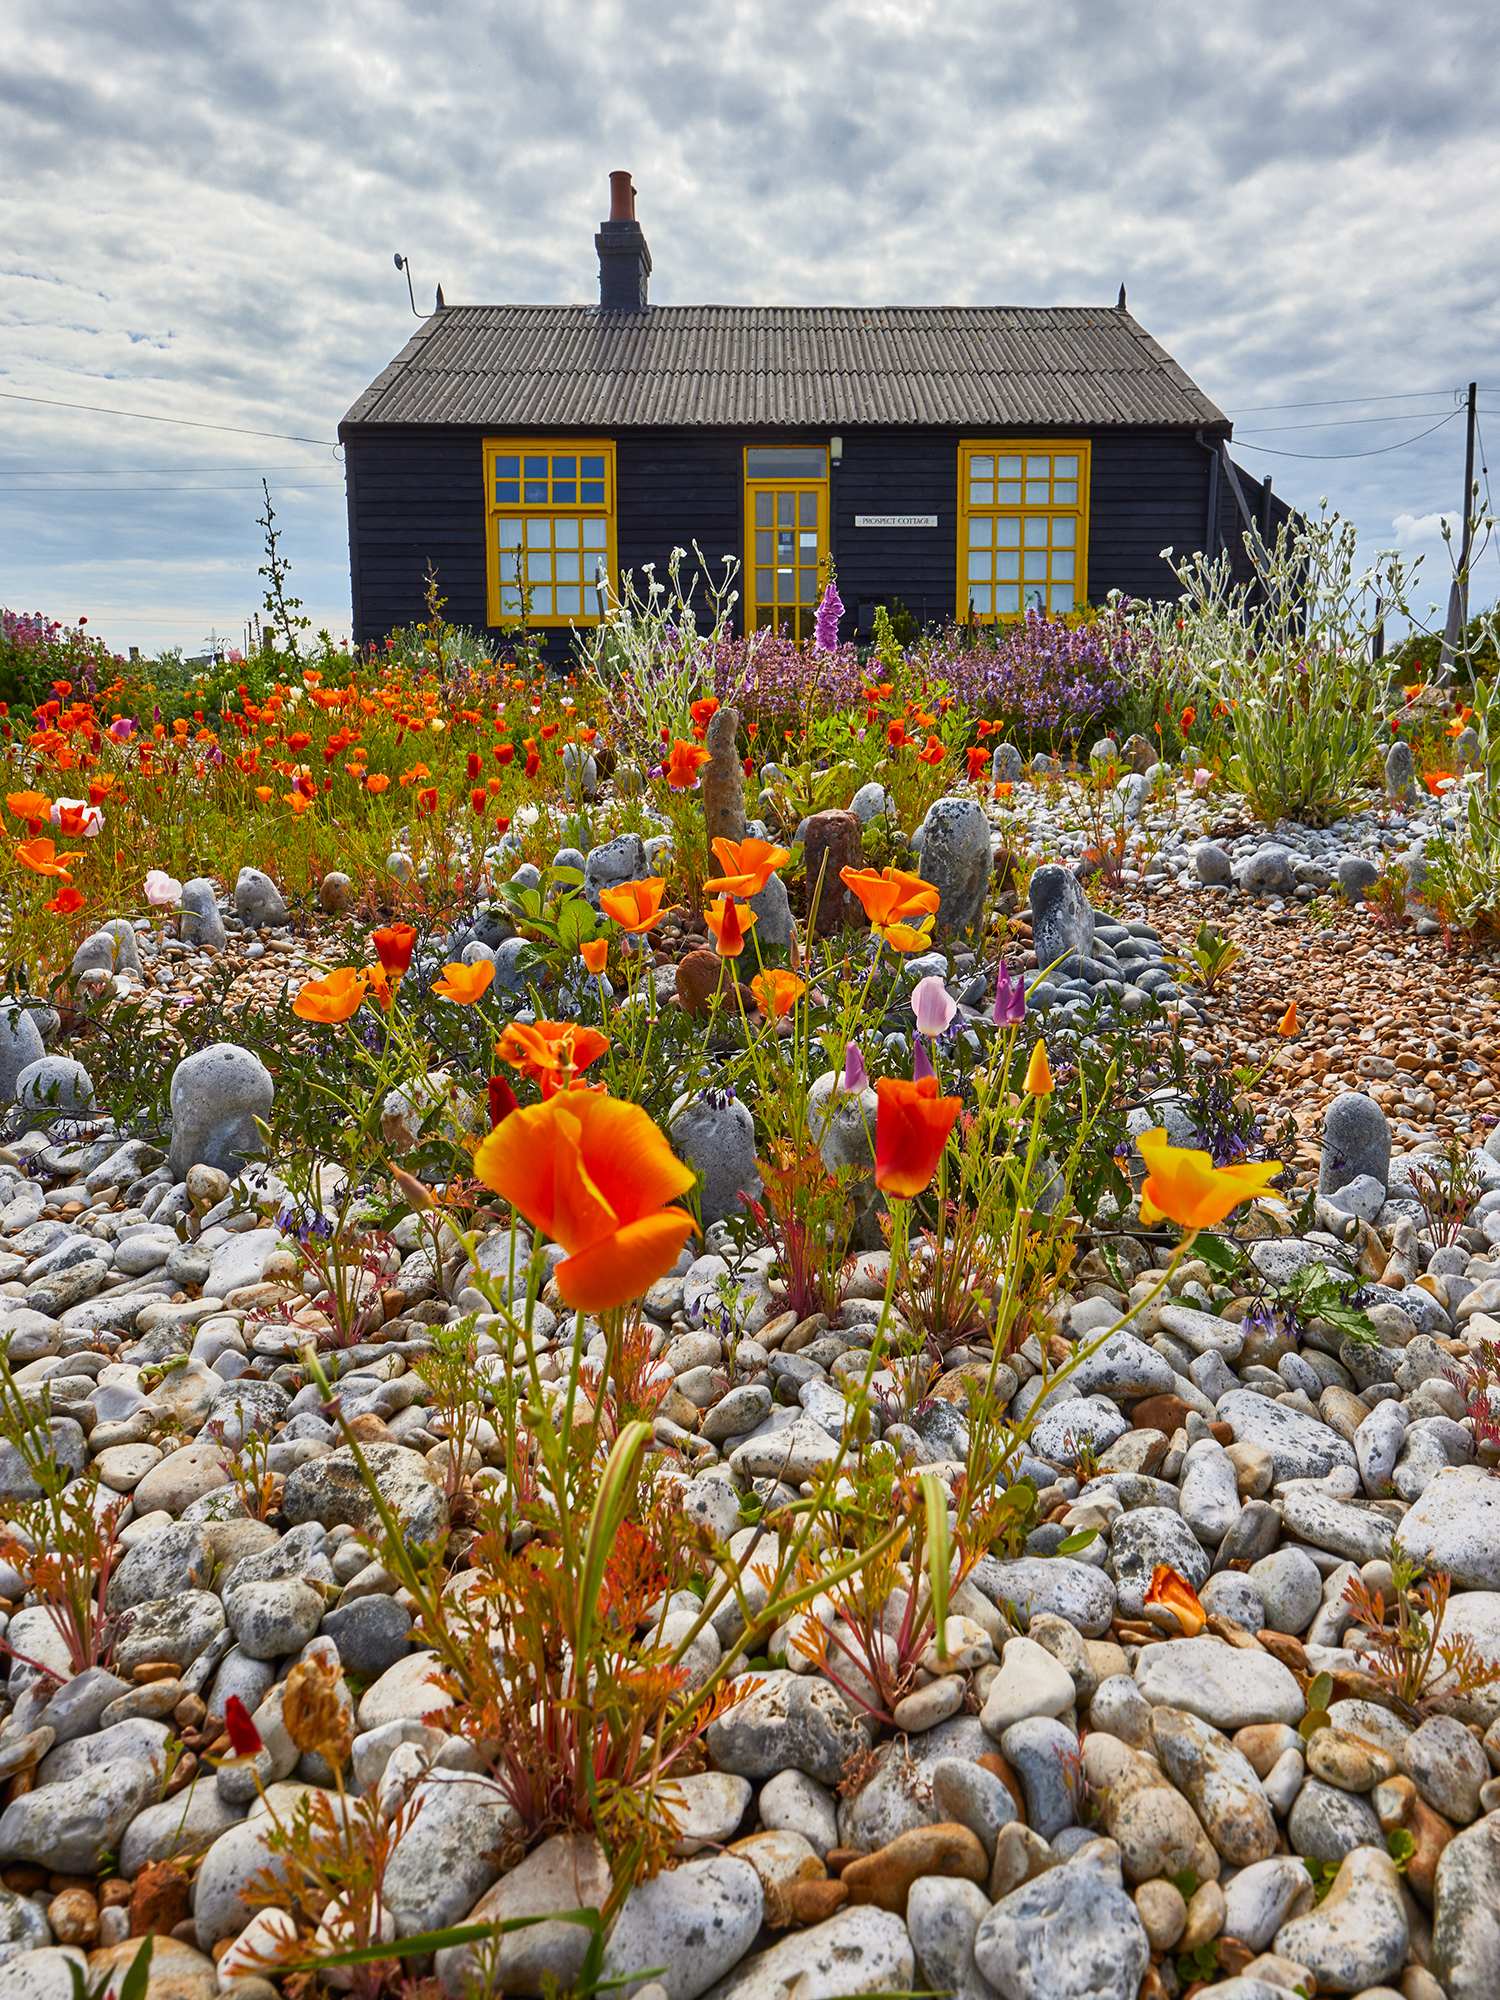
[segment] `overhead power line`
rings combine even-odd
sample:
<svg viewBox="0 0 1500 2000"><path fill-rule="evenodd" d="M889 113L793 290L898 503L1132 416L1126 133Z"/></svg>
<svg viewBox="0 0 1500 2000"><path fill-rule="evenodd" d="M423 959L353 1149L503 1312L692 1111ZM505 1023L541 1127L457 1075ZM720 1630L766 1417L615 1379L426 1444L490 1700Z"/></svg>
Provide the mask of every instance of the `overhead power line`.
<svg viewBox="0 0 1500 2000"><path fill-rule="evenodd" d="M32 404L76 410L229 434L270 438L282 441L294 441L336 448L339 441L296 434L275 433L265 430L226 426L198 420L189 420L121 409L0 390L0 397Z"/></svg>
<svg viewBox="0 0 1500 2000"><path fill-rule="evenodd" d="M1246 451L1303 460L1322 462L1361 459L1401 450L1435 433L1465 413L1460 409L1456 409L1429 429L1391 445L1358 452L1304 453L1257 445L1251 438L1233 440L1231 449L1242 446Z"/></svg>
<svg viewBox="0 0 1500 2000"><path fill-rule="evenodd" d="M1239 414L1248 414L1308 408L1357 406L1380 401L1406 401L1462 394L1458 388L1440 387L1421 391L1379 394L1350 398L1328 399L1263 406L1247 406Z"/></svg>

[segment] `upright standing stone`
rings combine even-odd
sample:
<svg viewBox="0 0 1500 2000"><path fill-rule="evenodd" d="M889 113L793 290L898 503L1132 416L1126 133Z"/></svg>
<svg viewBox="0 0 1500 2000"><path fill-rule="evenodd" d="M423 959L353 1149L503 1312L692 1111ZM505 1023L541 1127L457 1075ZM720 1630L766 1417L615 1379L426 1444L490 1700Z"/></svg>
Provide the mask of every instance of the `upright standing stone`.
<svg viewBox="0 0 1500 2000"><path fill-rule="evenodd" d="M1391 1146L1390 1126L1384 1112L1372 1099L1360 1092L1344 1092L1334 1099L1325 1114L1320 1159L1318 1191L1330 1195L1362 1175L1371 1175L1384 1188L1388 1186Z"/></svg>
<svg viewBox="0 0 1500 2000"><path fill-rule="evenodd" d="M185 941L223 951L227 945L227 934L219 909L213 882L206 878L195 878L184 885L180 898L181 912L178 919L179 934ZM324 877L324 888L330 879L348 879Z"/></svg>
<svg viewBox="0 0 1500 2000"><path fill-rule="evenodd" d="M816 910L812 925L815 936L828 936L865 921L862 904L843 883L840 872L846 867L858 870L863 864L861 821L851 812L831 808L813 815L807 820L804 837L804 862L809 912Z"/></svg>
<svg viewBox="0 0 1500 2000"><path fill-rule="evenodd" d="M928 811L924 824L919 870L922 880L939 889L940 900L935 929L940 936L958 936L981 925L992 869L989 817L975 799L952 796L937 800Z"/></svg>
<svg viewBox="0 0 1500 2000"><path fill-rule="evenodd" d="M731 707L720 707L708 722L705 739L711 757L703 771L701 783L704 817L709 843L719 837L737 843L745 838L744 775L737 753L738 709Z"/></svg>
<svg viewBox="0 0 1500 2000"><path fill-rule="evenodd" d="M281 893L269 876L257 869L245 865L239 872L234 893L235 910L244 924L252 928L280 925L288 921L289 911Z"/></svg>
<svg viewBox="0 0 1500 2000"><path fill-rule="evenodd" d="M1047 864L1036 869L1030 879L1029 890L1034 948L1038 967L1043 970L1071 952L1086 957L1091 955L1094 935L1094 915L1076 875L1058 864Z"/></svg>
<svg viewBox="0 0 1500 2000"><path fill-rule="evenodd" d="M172 1122L170 1169L175 1179L184 1179L190 1167L203 1163L235 1176L242 1170L244 1157L265 1150L255 1120L269 1117L275 1086L270 1074L254 1054L232 1043L216 1043L182 1060L172 1075L169 1097Z"/></svg>
<svg viewBox="0 0 1500 2000"><path fill-rule="evenodd" d="M1009 742L1003 742L995 748L992 759L992 778L995 783L1015 784L1021 782L1024 774L1024 765L1018 748Z"/></svg>
<svg viewBox="0 0 1500 2000"><path fill-rule="evenodd" d="M1416 777L1413 753L1410 743L1398 736L1391 744L1385 759L1385 775L1387 791L1393 797L1407 803L1416 796Z"/></svg>
<svg viewBox="0 0 1500 2000"><path fill-rule="evenodd" d="M0 1009L0 1105L9 1105L15 1098L17 1079L23 1070L43 1059L45 1048L40 1030L30 1011L18 1003L10 1003Z"/></svg>

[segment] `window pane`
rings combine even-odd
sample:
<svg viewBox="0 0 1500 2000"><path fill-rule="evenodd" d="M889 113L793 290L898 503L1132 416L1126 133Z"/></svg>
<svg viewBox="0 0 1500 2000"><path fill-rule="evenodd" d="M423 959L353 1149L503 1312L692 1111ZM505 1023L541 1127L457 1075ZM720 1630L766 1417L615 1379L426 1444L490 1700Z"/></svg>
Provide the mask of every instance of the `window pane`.
<svg viewBox="0 0 1500 2000"><path fill-rule="evenodd" d="M1002 554L996 557L996 577L1004 581L1018 581L1020 573L1020 553Z"/></svg>
<svg viewBox="0 0 1500 2000"><path fill-rule="evenodd" d="M546 505L549 499L549 483L544 479L537 481L527 480L524 485L523 496L526 505Z"/></svg>
<svg viewBox="0 0 1500 2000"><path fill-rule="evenodd" d="M577 616L581 614L581 593L579 588L575 586L568 588L559 588L556 592L556 613L561 616Z"/></svg>
<svg viewBox="0 0 1500 2000"><path fill-rule="evenodd" d="M529 479L546 479L548 475L548 459L544 456L527 455L524 461L525 476Z"/></svg>
<svg viewBox="0 0 1500 2000"><path fill-rule="evenodd" d="M1045 479L1037 482L1027 481L1025 489L1025 499L1027 504L1047 504L1049 497L1049 485Z"/></svg>
<svg viewBox="0 0 1500 2000"><path fill-rule="evenodd" d="M495 495L496 503L502 505L516 505L520 499L520 485L518 480L497 480Z"/></svg>
<svg viewBox="0 0 1500 2000"><path fill-rule="evenodd" d="M1055 517L1052 522L1052 547L1057 548L1071 548L1075 546L1076 522L1073 517Z"/></svg>
<svg viewBox="0 0 1500 2000"><path fill-rule="evenodd" d="M1044 613L1046 606L1046 595L1045 588L1040 586L1028 586L1024 593L1024 605L1028 612Z"/></svg>
<svg viewBox="0 0 1500 2000"><path fill-rule="evenodd" d="M552 606L553 594L550 586L534 590L532 604L533 616L552 616Z"/></svg>
<svg viewBox="0 0 1500 2000"><path fill-rule="evenodd" d="M1050 455L1028 455L1026 462L1026 475L1028 479L1040 479L1045 480L1050 477Z"/></svg>
<svg viewBox="0 0 1500 2000"><path fill-rule="evenodd" d="M776 538L777 544L777 562L788 564L794 562L796 542L794 531L778 530Z"/></svg>
<svg viewBox="0 0 1500 2000"><path fill-rule="evenodd" d="M816 604L818 595L817 588L817 572L815 568L802 568L799 573L800 581L800 601L804 604Z"/></svg>
<svg viewBox="0 0 1500 2000"><path fill-rule="evenodd" d="M971 480L969 491L970 504L985 505L994 504L994 484Z"/></svg>
<svg viewBox="0 0 1500 2000"><path fill-rule="evenodd" d="M999 457L996 461L996 476L1003 480L1018 480L1021 476L1022 463L1020 455Z"/></svg>
<svg viewBox="0 0 1500 2000"><path fill-rule="evenodd" d="M772 527L774 518L774 497L769 491L755 494L755 518L757 527Z"/></svg>
<svg viewBox="0 0 1500 2000"><path fill-rule="evenodd" d="M527 574L530 581L550 582L552 578L552 558L550 553L534 552L527 555Z"/></svg>
<svg viewBox="0 0 1500 2000"><path fill-rule="evenodd" d="M776 495L777 509L776 515L778 526L791 527L795 525L795 493L779 493Z"/></svg>
<svg viewBox="0 0 1500 2000"><path fill-rule="evenodd" d="M552 461L552 479L573 479L576 475L576 457L572 455L566 456L553 456Z"/></svg>
<svg viewBox="0 0 1500 2000"><path fill-rule="evenodd" d="M823 480L827 475L827 458L825 449L773 448L751 448L746 452L746 477L750 480L783 478Z"/></svg>
<svg viewBox="0 0 1500 2000"><path fill-rule="evenodd" d="M816 528L819 517L819 495L814 492L804 492L799 497L799 518L802 526Z"/></svg>
<svg viewBox="0 0 1500 2000"><path fill-rule="evenodd" d="M577 519L559 518L554 521L553 536L554 547L562 548L577 548L579 544L579 523Z"/></svg>
<svg viewBox="0 0 1500 2000"><path fill-rule="evenodd" d="M1054 614L1070 614L1074 607L1074 593L1072 584L1053 585L1051 592L1051 609Z"/></svg>
<svg viewBox="0 0 1500 2000"><path fill-rule="evenodd" d="M518 587L512 584L502 585L500 599L502 615L511 616L520 615L523 607L521 593Z"/></svg>
<svg viewBox="0 0 1500 2000"><path fill-rule="evenodd" d="M555 559L555 576L558 581L578 581L582 578L581 559L579 553L559 554Z"/></svg>
<svg viewBox="0 0 1500 2000"><path fill-rule="evenodd" d="M987 616L992 613L992 592L988 585L973 587L970 592L970 601L976 615Z"/></svg>
<svg viewBox="0 0 1500 2000"><path fill-rule="evenodd" d="M552 494L554 504L576 504L577 491L575 482L554 480Z"/></svg>
<svg viewBox="0 0 1500 2000"><path fill-rule="evenodd" d="M607 548L607 523L601 519L586 519L581 523L582 535L582 544L585 549L603 551Z"/></svg>
<svg viewBox="0 0 1500 2000"><path fill-rule="evenodd" d="M1025 546L1030 547L1046 547L1048 539L1048 522L1046 516L1028 516L1025 521Z"/></svg>
<svg viewBox="0 0 1500 2000"><path fill-rule="evenodd" d="M987 552L982 553L971 553L968 562L968 575L971 580L991 580L993 572L993 557Z"/></svg>
<svg viewBox="0 0 1500 2000"><path fill-rule="evenodd" d="M1024 561L1024 576L1027 581L1037 580L1045 582L1048 572L1048 559L1045 551L1027 551Z"/></svg>
<svg viewBox="0 0 1500 2000"><path fill-rule="evenodd" d="M1016 548L1020 546L1021 521L1016 517L1001 517L996 522L996 545L1003 548Z"/></svg>
<svg viewBox="0 0 1500 2000"><path fill-rule="evenodd" d="M992 519L971 517L968 524L968 540L970 548L987 548L992 545L994 529Z"/></svg>
<svg viewBox="0 0 1500 2000"><path fill-rule="evenodd" d="M1053 580L1072 580L1074 576L1074 555L1070 552L1055 552L1052 558L1051 573Z"/></svg>
<svg viewBox="0 0 1500 2000"><path fill-rule="evenodd" d="M550 517L528 517L526 524L526 544L529 549L550 549L552 542Z"/></svg>
<svg viewBox="0 0 1500 2000"><path fill-rule="evenodd" d="M582 476L589 479L603 479L605 475L606 459L599 455L585 455L581 461Z"/></svg>
<svg viewBox="0 0 1500 2000"><path fill-rule="evenodd" d="M756 600L761 603L769 603L774 599L773 574L771 568L758 568L756 572Z"/></svg>
<svg viewBox="0 0 1500 2000"><path fill-rule="evenodd" d="M994 456L974 454L970 459L970 475L972 479L992 481L994 476Z"/></svg>
<svg viewBox="0 0 1500 2000"><path fill-rule="evenodd" d="M1078 471L1078 457L1058 455L1054 460L1054 474L1056 479L1076 479Z"/></svg>
<svg viewBox="0 0 1500 2000"><path fill-rule="evenodd" d="M512 455L499 455L495 461L496 478L518 478L520 474L520 457Z"/></svg>
<svg viewBox="0 0 1500 2000"><path fill-rule="evenodd" d="M498 545L502 550L519 548L522 544L523 524L519 518L510 518L497 521L497 531Z"/></svg>
<svg viewBox="0 0 1500 2000"><path fill-rule="evenodd" d="M585 480L582 484L580 498L582 504L603 506L605 500L604 483Z"/></svg>
<svg viewBox="0 0 1500 2000"><path fill-rule="evenodd" d="M1053 499L1058 504L1075 504L1077 500L1077 481L1059 481L1054 482Z"/></svg>
<svg viewBox="0 0 1500 2000"><path fill-rule="evenodd" d="M818 538L816 531L804 528L799 532L800 560L805 563L816 563L817 559Z"/></svg>
<svg viewBox="0 0 1500 2000"><path fill-rule="evenodd" d="M997 499L1001 506L1021 504L1022 487L1019 481L1013 482L1001 482L998 488Z"/></svg>
<svg viewBox="0 0 1500 2000"><path fill-rule="evenodd" d="M1018 586L1010 586L997 586L995 593L995 611L997 615L1015 614L1019 609Z"/></svg>

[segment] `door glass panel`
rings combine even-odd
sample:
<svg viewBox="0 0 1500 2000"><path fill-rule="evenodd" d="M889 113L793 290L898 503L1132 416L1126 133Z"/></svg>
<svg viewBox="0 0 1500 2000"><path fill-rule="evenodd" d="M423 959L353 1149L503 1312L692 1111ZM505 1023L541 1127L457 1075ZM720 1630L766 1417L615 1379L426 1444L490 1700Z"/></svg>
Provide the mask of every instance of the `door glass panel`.
<svg viewBox="0 0 1500 2000"><path fill-rule="evenodd" d="M789 568L777 570L777 600L782 604L790 604L795 601L794 570Z"/></svg>
<svg viewBox="0 0 1500 2000"><path fill-rule="evenodd" d="M758 563L771 563L774 559L774 531L759 528L756 533L756 558Z"/></svg>
<svg viewBox="0 0 1500 2000"><path fill-rule="evenodd" d="M827 476L827 455L823 448L753 448L746 451L746 480L799 479L821 481Z"/></svg>
<svg viewBox="0 0 1500 2000"><path fill-rule="evenodd" d="M756 597L758 603L764 604L774 601L773 571L768 568L759 568L756 572Z"/></svg>
<svg viewBox="0 0 1500 2000"><path fill-rule="evenodd" d="M777 524L781 527L791 527L795 525L795 515L796 495L792 493L778 493L776 497L777 515Z"/></svg>
<svg viewBox="0 0 1500 2000"><path fill-rule="evenodd" d="M799 518L802 526L816 530L819 514L819 495L815 492L803 492L799 498Z"/></svg>
<svg viewBox="0 0 1500 2000"><path fill-rule="evenodd" d="M772 527L774 520L774 495L769 492L758 492L755 496L755 518L757 527Z"/></svg>
<svg viewBox="0 0 1500 2000"><path fill-rule="evenodd" d="M803 604L814 604L817 600L817 572L815 568L802 568L800 572L800 599Z"/></svg>

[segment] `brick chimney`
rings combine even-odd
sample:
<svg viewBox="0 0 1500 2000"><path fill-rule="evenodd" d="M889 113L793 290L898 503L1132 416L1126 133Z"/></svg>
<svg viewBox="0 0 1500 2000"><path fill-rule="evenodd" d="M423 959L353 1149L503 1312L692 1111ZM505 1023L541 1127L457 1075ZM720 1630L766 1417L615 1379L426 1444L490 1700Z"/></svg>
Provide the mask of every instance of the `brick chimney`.
<svg viewBox="0 0 1500 2000"><path fill-rule="evenodd" d="M610 218L602 224L595 240L600 266L600 310L634 312L648 308L648 282L652 264L649 248L635 215L635 191L629 171L615 171L610 174L611 205Z"/></svg>

